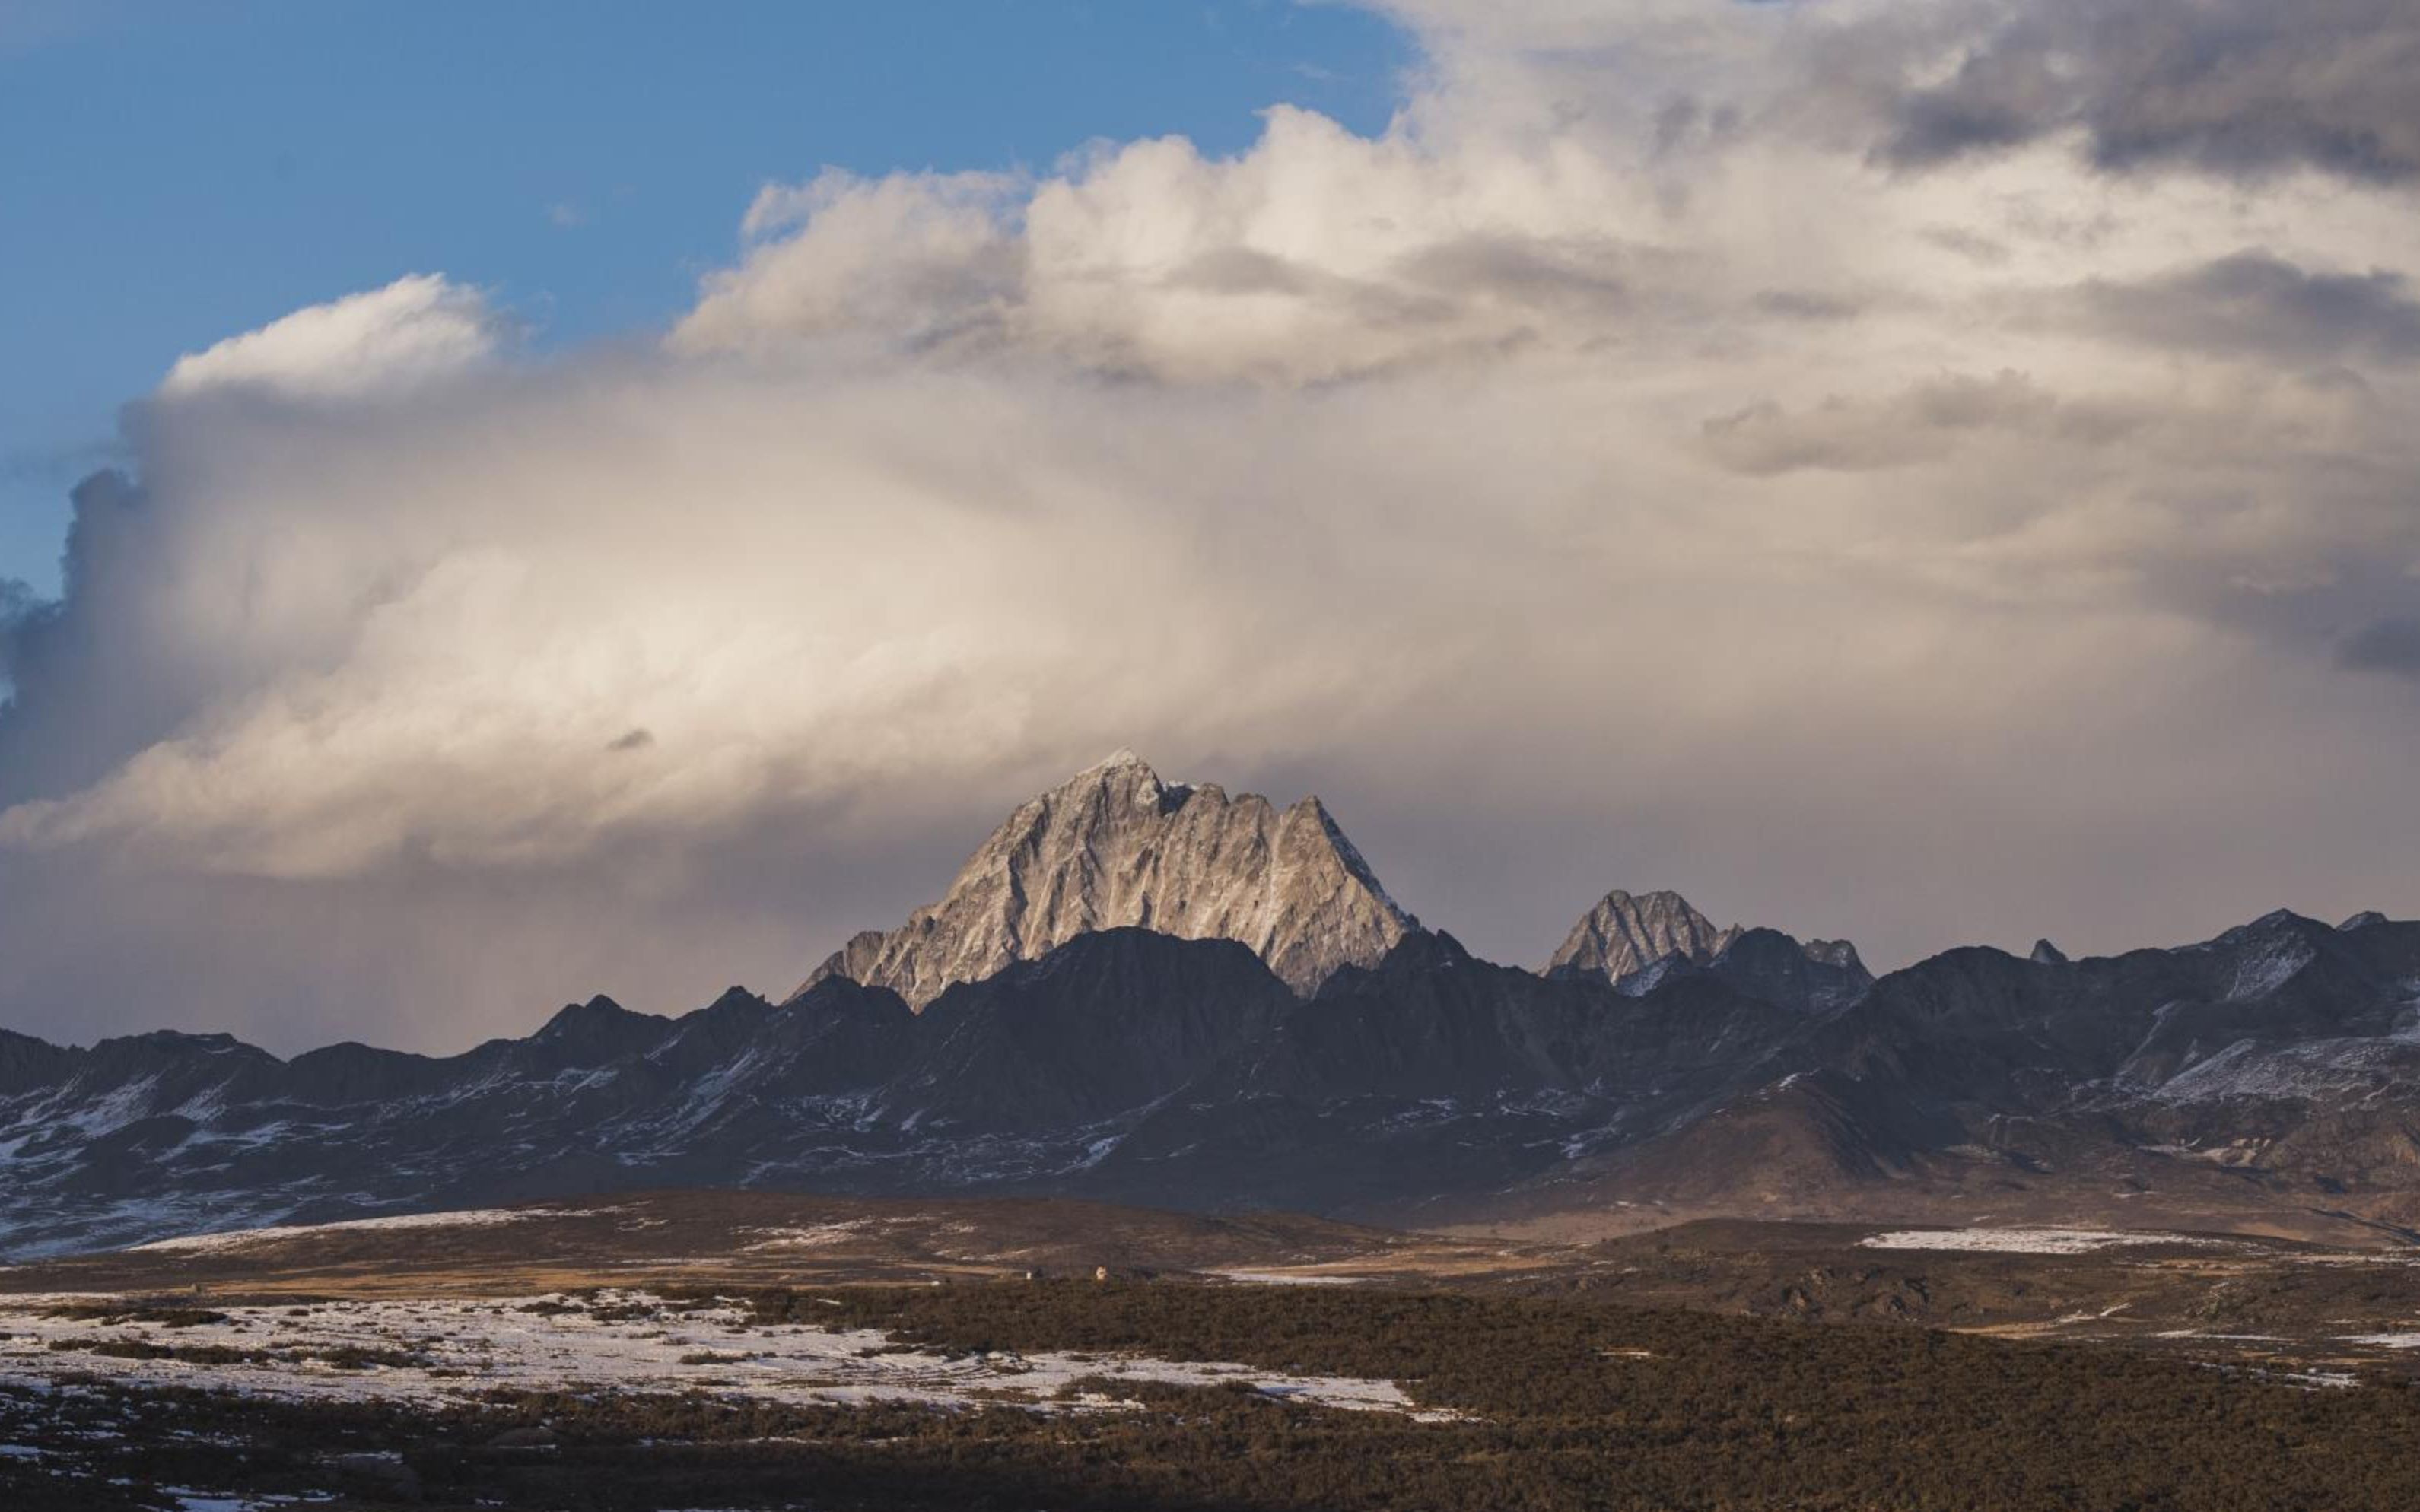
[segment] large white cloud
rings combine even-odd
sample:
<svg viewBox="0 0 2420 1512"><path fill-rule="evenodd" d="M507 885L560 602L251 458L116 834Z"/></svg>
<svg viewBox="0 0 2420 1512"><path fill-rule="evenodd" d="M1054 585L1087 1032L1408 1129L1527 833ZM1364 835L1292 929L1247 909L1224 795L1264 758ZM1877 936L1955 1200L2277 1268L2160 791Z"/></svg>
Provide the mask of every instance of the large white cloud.
<svg viewBox="0 0 2420 1512"><path fill-rule="evenodd" d="M2106 948L2209 931L2271 906L2420 908L2407 752L2420 729L2405 630L2420 608L2420 357L2405 339L2420 220L2409 190L2322 161L2265 160L2258 190L2190 152L2117 171L2057 120L1933 171L1889 146L1959 47L2001 46L2006 7L1415 4L1396 7L1430 48L1391 128L1373 137L1285 107L1232 160L1173 139L1102 145L1041 176L820 176L768 188L745 216L742 252L655 350L515 362L478 293L427 277L302 313L186 360L129 421L142 473L83 490L66 603L6 633L20 702L0 719L0 882L40 903L0 918L0 1011L56 1032L161 1020L447 1044L600 987L671 1009L736 979L778 987L842 936L928 894L998 809L1117 744L1194 776L1327 794L1407 903L1486 950L1534 959L1603 887L1680 885L1715 911L1862 940L1885 962L1971 937Z"/></svg>
<svg viewBox="0 0 2420 1512"><path fill-rule="evenodd" d="M386 286L299 310L254 332L229 338L176 363L159 387L163 398L187 397L216 389L254 390L290 398L354 398L396 391L458 374L494 353L500 326L480 292L455 285L437 274L402 277Z"/></svg>

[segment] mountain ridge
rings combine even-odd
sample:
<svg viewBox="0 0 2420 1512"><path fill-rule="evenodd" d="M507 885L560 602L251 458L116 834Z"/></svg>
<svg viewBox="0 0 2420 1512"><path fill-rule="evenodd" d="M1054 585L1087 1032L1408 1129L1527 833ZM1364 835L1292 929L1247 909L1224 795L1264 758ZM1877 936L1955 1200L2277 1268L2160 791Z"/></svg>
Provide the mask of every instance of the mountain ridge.
<svg viewBox="0 0 2420 1512"><path fill-rule="evenodd" d="M1125 929L1092 932L913 1011L896 993L834 977L781 1004L737 990L675 1018L627 1012L603 997L570 1006L534 1034L437 1058L341 1044L282 1059L228 1037L154 1032L73 1048L0 1041L0 1159L15 1200L0 1222L0 1253L57 1253L202 1229L680 1185L740 1185L841 1193L1063 1195L1212 1211L1283 1208L1391 1222L1502 1222L1558 1212L1619 1226L1674 1216L1855 1213L1910 1221L1978 1211L2294 1227L2346 1213L2395 1232L2420 1220L2420 923L2372 922L2353 932L2273 914L2195 945L2055 963L1964 947L1888 974L1850 1003L1774 1000L1748 979L1694 967L1628 994L1586 974L1545 975L1480 960L1441 933L1409 933L1373 965L1342 967L1306 999L1244 945Z"/></svg>
<svg viewBox="0 0 2420 1512"><path fill-rule="evenodd" d="M1711 921L1676 893L1607 893L1542 972L1485 961L1397 906L1326 808L1164 780L1127 751L1021 805L908 925L842 952L780 1002L737 987L677 1017L630 1011L602 994L565 1007L532 1033L434 1058L345 1042L283 1059L227 1036L153 1031L71 1049L0 1030L0 1254L56 1253L187 1231L660 1187L737 1185L873 1196L973 1193L1087 1197L1216 1211L1281 1208L1393 1223L1641 1225L1680 1216L1864 1215L1909 1222L1985 1211L2109 1222L2158 1211L2178 1223L2366 1224L2420 1240L2420 926L2365 912L2335 927L2281 910L2192 945L2072 960L2043 941L2029 955L1960 947L1873 979L1851 945Z"/></svg>

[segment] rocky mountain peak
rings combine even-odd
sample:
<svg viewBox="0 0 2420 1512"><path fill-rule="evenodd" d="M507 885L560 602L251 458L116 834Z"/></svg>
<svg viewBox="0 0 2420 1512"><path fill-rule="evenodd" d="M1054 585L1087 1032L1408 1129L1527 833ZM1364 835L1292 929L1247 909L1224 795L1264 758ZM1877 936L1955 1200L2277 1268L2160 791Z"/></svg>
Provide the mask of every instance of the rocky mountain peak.
<svg viewBox="0 0 2420 1512"><path fill-rule="evenodd" d="M1818 1007L1838 1006L1861 995L1873 980L1851 942L1844 940L1800 941L1776 931L1734 925L1719 928L1678 893L1665 889L1637 895L1615 888L1577 922L1547 967L1548 974L1596 976L1629 992L1644 992L1681 969L1712 968L1772 1000Z"/></svg>
<svg viewBox="0 0 2420 1512"><path fill-rule="evenodd" d="M1122 747L1108 757L1078 773L1037 801L1057 800L1059 808L1069 809L1090 796L1104 804L1164 810L1182 804L1191 792L1191 785L1166 781L1132 749Z"/></svg>
<svg viewBox="0 0 2420 1512"><path fill-rule="evenodd" d="M1608 893L1576 923L1549 964L1548 972L1575 971L1597 975L1614 982L1675 955L1694 964L1708 964L1744 932L1737 926L1719 928L1675 891L1660 890L1636 895L1619 888Z"/></svg>
<svg viewBox="0 0 2420 1512"><path fill-rule="evenodd" d="M1123 749L1019 807L963 865L941 900L917 910L896 930L861 933L821 965L805 985L836 977L891 989L920 1010L952 983L984 980L1015 962L1036 959L1080 933L1133 926L1180 937L1233 939L1254 949L1296 993L1308 993L1341 964L1374 963L1418 921L1390 900L1366 861L1318 798L1305 798L1281 812L1258 794L1229 795L1216 784L1168 783L1133 751Z"/></svg>

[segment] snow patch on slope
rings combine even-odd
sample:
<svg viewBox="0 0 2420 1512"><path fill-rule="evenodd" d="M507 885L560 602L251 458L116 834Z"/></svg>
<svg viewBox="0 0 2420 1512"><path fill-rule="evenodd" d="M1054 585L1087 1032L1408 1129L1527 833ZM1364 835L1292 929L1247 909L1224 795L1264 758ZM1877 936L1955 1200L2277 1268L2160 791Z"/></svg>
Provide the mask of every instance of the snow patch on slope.
<svg viewBox="0 0 2420 1512"><path fill-rule="evenodd" d="M446 1212L403 1214L300 1226L277 1226L174 1237L132 1246L131 1252L219 1253L271 1242L327 1233L460 1227L483 1227L540 1218L580 1216L581 1212L558 1210L526 1209L519 1210L467 1210Z"/></svg>
<svg viewBox="0 0 2420 1512"><path fill-rule="evenodd" d="M2081 1255L2112 1248L2156 1245L2219 1246L2225 1242L2169 1233L2104 1230L2040 1227L1973 1227L1957 1229L1912 1229L1878 1233L1858 1241L1864 1248L2065 1255Z"/></svg>
<svg viewBox="0 0 2420 1512"><path fill-rule="evenodd" d="M1298 1374L1222 1363L1171 1362L1135 1356L1001 1351L955 1357L894 1346L882 1331L756 1325L738 1306L669 1307L644 1292L613 1292L593 1315L566 1298L358 1300L318 1304L300 1313L287 1307L220 1307L224 1320L167 1330L52 1313L58 1297L21 1297L0 1310L0 1385L45 1389L61 1375L98 1376L126 1386L227 1391L287 1399L449 1403L497 1390L610 1390L668 1394L690 1392L789 1404L904 1402L959 1407L1013 1398L1043 1412L1117 1407L1116 1396L1060 1396L1063 1389L1090 1379L1199 1386L1243 1384L1268 1396L1341 1409L1403 1413L1423 1421L1452 1419L1454 1412L1419 1408L1395 1381ZM145 1360L91 1352L87 1345L140 1338L183 1350L218 1346L275 1356L223 1363L169 1358ZM349 1350L412 1361L351 1369L331 1367Z"/></svg>

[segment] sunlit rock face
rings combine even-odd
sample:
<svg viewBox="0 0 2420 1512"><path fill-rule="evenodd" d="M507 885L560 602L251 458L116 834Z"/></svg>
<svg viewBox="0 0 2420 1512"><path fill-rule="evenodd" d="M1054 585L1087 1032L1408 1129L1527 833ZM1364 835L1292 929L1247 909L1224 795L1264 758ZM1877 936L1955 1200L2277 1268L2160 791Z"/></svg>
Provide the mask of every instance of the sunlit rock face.
<svg viewBox="0 0 2420 1512"><path fill-rule="evenodd" d="M1318 797L1308 797L1280 811L1261 795L1164 781L1134 752L1124 750L1016 810L965 864L941 900L917 910L897 930L861 933L817 968L805 986L835 976L892 990L920 1010L953 983L983 980L1016 961L1033 960L1085 933L1129 926L1190 939L1230 938L1252 949L1291 988L1307 995L1341 965L1377 963L1418 921L1394 903Z"/></svg>

